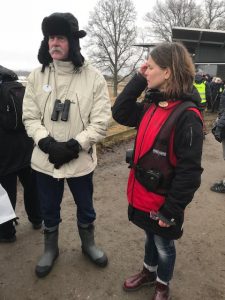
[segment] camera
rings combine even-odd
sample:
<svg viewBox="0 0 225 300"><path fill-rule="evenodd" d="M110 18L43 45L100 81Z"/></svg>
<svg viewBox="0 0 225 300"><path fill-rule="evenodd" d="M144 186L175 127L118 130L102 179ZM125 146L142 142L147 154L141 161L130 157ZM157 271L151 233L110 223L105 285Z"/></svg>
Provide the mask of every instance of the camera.
<svg viewBox="0 0 225 300"><path fill-rule="evenodd" d="M161 172L159 170L151 169L147 170L137 166L137 167L135 170L135 178L149 191L155 192L160 186L161 185L163 180L163 176Z"/></svg>
<svg viewBox="0 0 225 300"><path fill-rule="evenodd" d="M133 147L132 149L130 149L126 150L126 159L125 157L126 163L127 163L131 165L133 161L134 151Z"/></svg>
<svg viewBox="0 0 225 300"><path fill-rule="evenodd" d="M70 106L71 101L69 100L65 100L64 104L63 102L62 104L61 100L56 99L54 105L53 111L51 116L51 120L53 121L57 121L59 117L59 113L61 112L61 120L63 121L67 121L68 119L68 117Z"/></svg>

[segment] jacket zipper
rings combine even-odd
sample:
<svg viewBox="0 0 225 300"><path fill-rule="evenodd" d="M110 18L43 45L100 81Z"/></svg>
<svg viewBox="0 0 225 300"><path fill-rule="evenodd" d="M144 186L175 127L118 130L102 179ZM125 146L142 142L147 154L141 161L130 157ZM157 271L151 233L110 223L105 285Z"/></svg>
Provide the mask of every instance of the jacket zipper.
<svg viewBox="0 0 225 300"><path fill-rule="evenodd" d="M16 129L18 125L18 118L17 111L14 99L12 95L11 94L11 98L13 105L15 113L15 124L14 129Z"/></svg>

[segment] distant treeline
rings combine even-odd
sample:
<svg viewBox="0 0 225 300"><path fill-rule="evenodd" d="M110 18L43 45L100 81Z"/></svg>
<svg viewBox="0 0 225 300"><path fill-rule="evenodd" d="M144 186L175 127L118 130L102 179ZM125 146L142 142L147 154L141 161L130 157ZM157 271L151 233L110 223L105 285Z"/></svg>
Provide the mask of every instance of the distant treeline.
<svg viewBox="0 0 225 300"><path fill-rule="evenodd" d="M30 71L29 71L15 70L14 72L19 76L23 76L27 77L30 73Z"/></svg>
<svg viewBox="0 0 225 300"><path fill-rule="evenodd" d="M19 76L29 77L27 76L29 75L31 71L16 70L13 71ZM105 75L104 76L107 82L113 81L113 78L111 76ZM118 79L120 79L120 76L118 76Z"/></svg>

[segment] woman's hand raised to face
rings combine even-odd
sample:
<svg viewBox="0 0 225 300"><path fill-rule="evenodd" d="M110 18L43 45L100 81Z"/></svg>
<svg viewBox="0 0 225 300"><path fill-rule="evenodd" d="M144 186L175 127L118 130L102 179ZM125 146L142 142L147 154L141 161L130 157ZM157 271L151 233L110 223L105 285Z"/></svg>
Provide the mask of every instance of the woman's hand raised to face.
<svg viewBox="0 0 225 300"><path fill-rule="evenodd" d="M146 73L145 75L148 66L147 63L148 62L146 62L142 64L138 72L144 77L146 78Z"/></svg>

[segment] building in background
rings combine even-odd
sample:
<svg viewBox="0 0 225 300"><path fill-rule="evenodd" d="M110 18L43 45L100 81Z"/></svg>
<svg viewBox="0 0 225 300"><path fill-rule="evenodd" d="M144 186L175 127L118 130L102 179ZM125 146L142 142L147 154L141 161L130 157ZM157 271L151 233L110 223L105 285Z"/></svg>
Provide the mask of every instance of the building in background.
<svg viewBox="0 0 225 300"><path fill-rule="evenodd" d="M175 27L172 30L172 41L182 42L186 47L192 56L194 62L197 69L201 69L204 73L209 74L213 76L219 77L225 80L225 31L213 30L197 28ZM145 50L145 59L150 53L152 48L160 42L156 42L154 43L141 43L133 45L134 46L143 47Z"/></svg>
<svg viewBox="0 0 225 300"><path fill-rule="evenodd" d="M225 80L225 31L214 30L197 28L175 27L172 30L172 40L181 42L185 45L192 56L197 69L201 69L204 73L219 77Z"/></svg>

